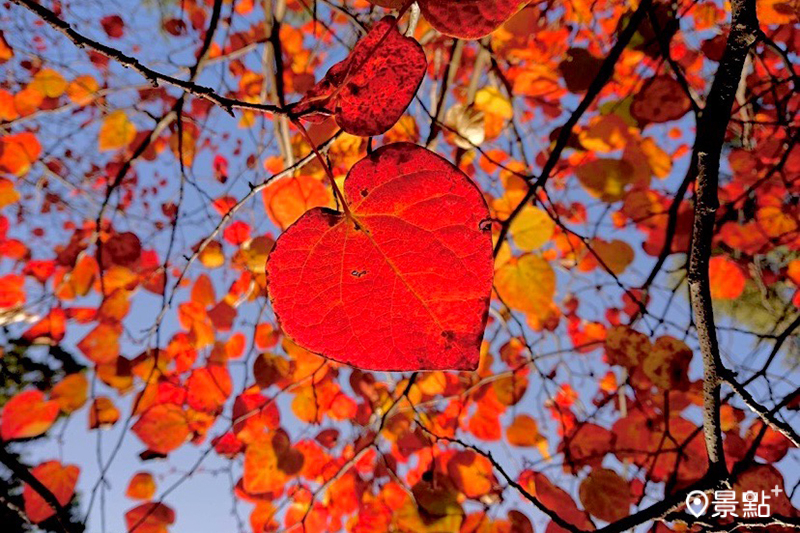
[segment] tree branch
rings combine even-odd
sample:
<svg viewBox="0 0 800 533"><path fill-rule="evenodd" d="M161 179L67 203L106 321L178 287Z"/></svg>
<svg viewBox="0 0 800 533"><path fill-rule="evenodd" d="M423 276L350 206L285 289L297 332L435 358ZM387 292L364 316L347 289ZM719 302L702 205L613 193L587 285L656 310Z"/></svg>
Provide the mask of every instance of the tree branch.
<svg viewBox="0 0 800 533"><path fill-rule="evenodd" d="M127 55L116 49L92 39L72 29L71 25L60 18L53 12L31 0L10 0L14 3L29 10L55 29L64 35L80 48L89 48L118 63L137 72L143 76L155 86L162 82L172 85L199 98L205 99L217 105L229 114L233 116L233 109L246 109L277 114L287 114L286 110L280 106L261 103L250 103L222 96L213 89L190 81L180 79L149 68L140 62L137 58Z"/></svg>
<svg viewBox="0 0 800 533"><path fill-rule="evenodd" d="M774 430L782 434L793 443L795 447L800 447L800 435L787 423L775 417L773 413L754 399L747 389L743 386L732 376L730 372L725 372L724 380L742 399L746 405Z"/></svg>
<svg viewBox="0 0 800 533"><path fill-rule="evenodd" d="M38 479L34 476L26 466L18 461L12 454L8 452L4 446L0 446L0 463L4 464L13 474L28 485L40 496L44 499L47 504L55 510L57 521L60 526L65 533L71 533L70 526L71 522L71 518L66 508L59 502L54 494Z"/></svg>
<svg viewBox="0 0 800 533"><path fill-rule="evenodd" d="M707 99L705 108L699 115L693 158L697 163L697 172L695 180L695 208L688 274L691 303L704 365L704 383L703 387L704 407L704 434L711 471L722 477L727 473L724 457L720 421L720 387L724 368L721 362L715 328L709 278L709 264L717 210L719 206L718 189L720 158L733 103L746 57L758 34L755 0L734 0L732 4L732 17L731 28L724 53Z"/></svg>
<svg viewBox="0 0 800 533"><path fill-rule="evenodd" d="M535 195L539 188L544 187L568 143L574 128L613 75L617 62L649 10L653 0L643 0L630 18L626 27L620 34L617 41L603 62L596 77L592 82L581 102L566 122L561 128L554 147L535 182L530 184L524 197L502 224L494 251L496 256L509 230L511 224L525 206Z"/></svg>

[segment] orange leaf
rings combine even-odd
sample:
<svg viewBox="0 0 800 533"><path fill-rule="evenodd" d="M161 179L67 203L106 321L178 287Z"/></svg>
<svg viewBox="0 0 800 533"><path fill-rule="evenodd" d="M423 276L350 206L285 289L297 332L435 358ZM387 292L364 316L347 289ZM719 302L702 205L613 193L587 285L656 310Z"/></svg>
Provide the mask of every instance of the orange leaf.
<svg viewBox="0 0 800 533"><path fill-rule="evenodd" d="M741 295L745 287L746 279L741 269L736 263L724 256L715 256L710 259L709 264L710 289L712 298L725 300L736 299Z"/></svg>
<svg viewBox="0 0 800 533"><path fill-rule="evenodd" d="M102 364L113 363L119 355L120 345L119 347L120 326L100 323L82 339L77 345L81 352L89 359L97 364Z"/></svg>
<svg viewBox="0 0 800 533"><path fill-rule="evenodd" d="M213 306L216 301L216 297L212 281L207 275L201 274L196 280L191 292L191 300L204 307Z"/></svg>
<svg viewBox="0 0 800 533"><path fill-rule="evenodd" d="M73 464L64 466L56 460L43 462L30 471L52 494L61 505L65 506L72 499L80 472L79 468ZM56 514L56 510L51 507L36 491L25 483L23 490L23 498L25 511L30 521L38 524Z"/></svg>
<svg viewBox="0 0 800 533"><path fill-rule="evenodd" d="M13 57L14 54L13 50L8 43L5 38L2 31L0 29L0 65L6 62Z"/></svg>
<svg viewBox="0 0 800 533"><path fill-rule="evenodd" d="M148 472L137 472L130 480L126 492L126 496L132 499L143 500L150 500L155 495L156 489L156 484L152 475Z"/></svg>
<svg viewBox="0 0 800 533"><path fill-rule="evenodd" d="M0 309L17 307L16 306L25 302L26 298L24 290L24 277L14 274L8 274L0 278Z"/></svg>
<svg viewBox="0 0 800 533"><path fill-rule="evenodd" d="M447 463L447 471L458 489L468 498L477 499L489 493L496 483L491 462L485 457L471 450L462 450L455 453Z"/></svg>
<svg viewBox="0 0 800 533"><path fill-rule="evenodd" d="M199 411L214 413L220 412L227 399L232 391L232 382L226 366L210 365L206 367L193 370L186 383L187 393L187 402L190 407Z"/></svg>
<svg viewBox="0 0 800 533"><path fill-rule="evenodd" d="M45 96L51 98L56 98L61 96L67 87L67 83L63 76L55 70L45 68L36 73L30 85Z"/></svg>
<svg viewBox="0 0 800 533"><path fill-rule="evenodd" d="M13 182L4 178L0 178L0 209L17 202L21 197L19 193L15 188Z"/></svg>
<svg viewBox="0 0 800 533"><path fill-rule="evenodd" d="M147 445L149 450L157 453L166 454L182 445L188 439L190 432L187 418L183 409L176 404L157 404L146 410L133 426L131 430Z"/></svg>
<svg viewBox="0 0 800 533"><path fill-rule="evenodd" d="M168 533L168 526L174 523L175 519L175 514L173 510L165 504L153 502L148 502L140 505L126 512L125 517L127 528L130 533Z"/></svg>
<svg viewBox="0 0 800 533"><path fill-rule="evenodd" d="M651 349L647 350L646 355L641 367L645 375L658 387L665 390L686 390L689 384L688 375L688 368L693 356L691 349L682 341L669 336L662 336L657 339Z"/></svg>
<svg viewBox="0 0 800 533"><path fill-rule="evenodd" d="M85 404L88 394L88 382L83 374L77 373L68 375L52 388L50 398L58 404L62 412L69 414L77 410Z"/></svg>
<svg viewBox="0 0 800 533"><path fill-rule="evenodd" d="M66 92L69 99L76 104L81 105L85 105L90 103L94 99L95 95L99 88L97 81L91 75L81 75L72 80L68 85L66 89Z"/></svg>
<svg viewBox="0 0 800 533"><path fill-rule="evenodd" d="M104 151L115 150L125 147L132 142L136 135L136 128L130 121L124 111L118 110L108 115L104 120L99 131L99 150Z"/></svg>
<svg viewBox="0 0 800 533"><path fill-rule="evenodd" d="M245 452L243 481L245 490L251 494L268 493L277 494L281 492L287 480L286 474L278 468L278 457L273 446L272 439L262 437L248 445Z"/></svg>
<svg viewBox="0 0 800 533"><path fill-rule="evenodd" d="M284 229L292 224L312 207L333 207L333 199L330 192L319 179L310 176L302 175L273 182L263 190L262 195L265 208L270 218L275 224Z"/></svg>
<svg viewBox="0 0 800 533"><path fill-rule="evenodd" d="M24 439L38 436L46 432L53 424L59 413L59 404L55 401L46 401L43 392L36 390L31 390L18 393L7 402L3 408L0 423L0 437L4 440Z"/></svg>
<svg viewBox="0 0 800 533"><path fill-rule="evenodd" d="M110 398L104 396L100 396L95 399L89 410L89 425L90 429L105 428L112 427L119 419L120 415L119 411Z"/></svg>
<svg viewBox="0 0 800 533"><path fill-rule="evenodd" d="M508 427L506 431L507 439L510 445L521 447L538 447L543 456L547 457L547 442L543 436L539 433L536 421L528 415L524 414L520 414L515 417L512 423Z"/></svg>
<svg viewBox="0 0 800 533"><path fill-rule="evenodd" d="M25 174L30 170L32 163L38 159L41 151L41 146L37 138L33 133L27 132L0 137L0 170L17 176L21 176Z"/></svg>

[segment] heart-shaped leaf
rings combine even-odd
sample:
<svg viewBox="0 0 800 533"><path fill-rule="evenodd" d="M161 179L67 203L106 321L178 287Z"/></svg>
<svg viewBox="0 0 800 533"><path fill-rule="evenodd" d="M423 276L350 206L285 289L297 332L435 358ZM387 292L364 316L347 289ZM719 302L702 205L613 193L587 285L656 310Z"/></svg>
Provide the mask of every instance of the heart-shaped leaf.
<svg viewBox="0 0 800 533"><path fill-rule="evenodd" d="M74 495L75 489L80 472L79 466L73 465L62 465L59 461L52 460L43 462L31 470L31 474L42 483L62 506L67 505ZM23 497L24 507L29 520L34 523L40 523L56 514L56 510L34 489L26 483L23 488Z"/></svg>
<svg viewBox="0 0 800 533"><path fill-rule="evenodd" d="M428 369L475 369L478 363L480 343L487 315L493 275L492 248L488 210L480 191L462 172L436 154L410 143L396 143L380 148L353 166L344 183L344 196L349 208L345 213L325 208L312 208L280 236L267 261L267 271L271 301L284 330L299 346L341 362L365 369L392 371Z"/></svg>
<svg viewBox="0 0 800 533"><path fill-rule="evenodd" d="M420 8L427 21L436 29L443 34L466 39L478 39L491 33L517 12L523 2L519 0L419 0Z"/></svg>
<svg viewBox="0 0 800 533"><path fill-rule="evenodd" d="M356 45L346 59L330 68L323 79L308 91L304 98L295 105L293 112L312 122L319 122L329 115L334 115L337 123L343 130L353 135L370 136L383 134L396 123L413 98L423 78L427 65L427 61L422 47L414 39L402 36L397 29L395 17L387 16L377 23Z"/></svg>

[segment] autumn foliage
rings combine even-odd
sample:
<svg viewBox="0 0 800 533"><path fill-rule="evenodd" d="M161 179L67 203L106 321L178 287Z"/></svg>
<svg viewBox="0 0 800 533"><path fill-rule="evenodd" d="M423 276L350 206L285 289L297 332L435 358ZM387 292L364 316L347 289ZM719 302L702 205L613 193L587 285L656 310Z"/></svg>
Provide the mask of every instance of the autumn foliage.
<svg viewBox="0 0 800 533"><path fill-rule="evenodd" d="M798 141L800 10L795 0L678 1L366 0L191 0L116 4L84 0L9 0L0 14L0 530L165 532L177 531L487 533L668 531L800 528L797 487L800 332L800 148ZM688 492L725 490L742 500L748 490L771 495L769 516L693 516L684 504Z"/></svg>

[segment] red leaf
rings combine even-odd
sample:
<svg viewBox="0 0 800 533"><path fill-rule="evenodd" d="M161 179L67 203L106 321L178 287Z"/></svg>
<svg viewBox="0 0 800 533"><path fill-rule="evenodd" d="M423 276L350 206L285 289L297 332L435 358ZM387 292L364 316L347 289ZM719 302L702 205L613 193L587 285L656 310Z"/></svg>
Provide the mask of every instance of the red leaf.
<svg viewBox="0 0 800 533"><path fill-rule="evenodd" d="M108 36L114 39L120 39L124 34L124 23L122 19L119 15L109 15L101 19L101 25Z"/></svg>
<svg viewBox="0 0 800 533"><path fill-rule="evenodd" d="M221 215L219 216L225 216L232 208L237 202L235 198L231 196L222 196L214 201L212 205L216 211Z"/></svg>
<svg viewBox="0 0 800 533"><path fill-rule="evenodd" d="M72 499L80 470L77 466L73 465L62 466L57 460L43 462L30 471L53 495L63 507ZM25 483L23 490L23 500L26 513L30 521L34 523L40 523L57 513L36 491Z"/></svg>
<svg viewBox="0 0 800 533"><path fill-rule="evenodd" d="M478 364L479 348L488 311L493 269L491 238L486 224L490 214L478 189L463 173L435 154L412 144L398 143L382 147L352 167L343 187L350 214L317 207L307 212L279 238L267 261L267 274L273 307L285 332L301 347L356 367L385 370L474 369Z"/></svg>
<svg viewBox="0 0 800 533"><path fill-rule="evenodd" d="M419 5L422 12L428 22L441 33L451 36L467 39L477 39L491 33L518 11L523 2L519 0L420 0Z"/></svg>
<svg viewBox="0 0 800 533"><path fill-rule="evenodd" d="M132 267L140 258L142 251L140 240L137 235L131 232L124 232L115 234L100 246L103 268L108 269L111 265L116 264L127 267Z"/></svg>
<svg viewBox="0 0 800 533"><path fill-rule="evenodd" d="M660 75L646 81L642 89L634 93L633 101L631 107L631 115L642 125L649 123L662 123L679 119L689 111L691 103L679 82L667 75Z"/></svg>
<svg viewBox="0 0 800 533"><path fill-rule="evenodd" d="M223 233L224 238L231 244L238 246L250 238L251 229L249 225L242 221L235 221L226 228Z"/></svg>
<svg viewBox="0 0 800 533"><path fill-rule="evenodd" d="M174 36L180 36L186 32L186 24L182 20L173 18L163 22L162 26L164 30Z"/></svg>
<svg viewBox="0 0 800 533"><path fill-rule="evenodd" d="M595 529L584 511L579 510L573 499L566 491L555 485L542 473L525 470L519 475L519 484L524 487L546 507L556 511L560 517L580 530L589 531ZM560 533L568 531L551 520L546 529L546 533Z"/></svg>
<svg viewBox="0 0 800 533"><path fill-rule="evenodd" d="M294 111L313 121L319 121L322 117L334 114L338 125L345 131L354 135L372 136L384 133L398 120L415 95L425 73L427 63L423 49L414 39L401 35L397 29L395 17L387 16L375 25L368 34L359 41L345 60L331 67L322 80L312 88L296 106Z"/></svg>
<svg viewBox="0 0 800 533"><path fill-rule="evenodd" d="M0 278L0 309L11 308L25 302L26 297L24 289L24 277L14 274L8 274Z"/></svg>
<svg viewBox="0 0 800 533"><path fill-rule="evenodd" d="M59 404L55 401L46 401L43 392L36 390L29 390L17 394L6 403L2 411L2 418L0 422L0 438L5 441L39 436L48 430L55 420L59 412Z"/></svg>
<svg viewBox="0 0 800 533"><path fill-rule="evenodd" d="M36 323L23 333L22 337L26 340L33 343L39 343L56 344L64 338L66 326L66 312L61 308L53 308L46 316Z"/></svg>

